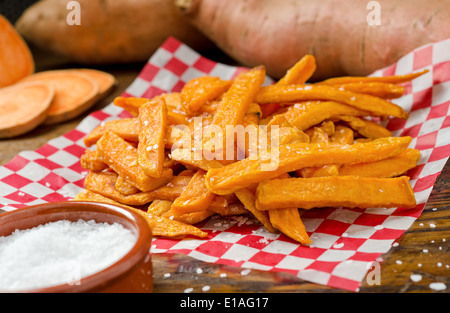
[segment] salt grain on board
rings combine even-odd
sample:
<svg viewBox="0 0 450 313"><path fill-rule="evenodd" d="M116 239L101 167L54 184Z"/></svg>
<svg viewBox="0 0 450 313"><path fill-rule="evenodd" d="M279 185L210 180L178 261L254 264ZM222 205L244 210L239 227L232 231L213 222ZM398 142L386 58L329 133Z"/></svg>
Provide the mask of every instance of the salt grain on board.
<svg viewBox="0 0 450 313"><path fill-rule="evenodd" d="M435 283L430 283L429 285L430 289L437 291L442 291L447 289L445 288L447 288L445 284L441 282L433 282Z"/></svg>
<svg viewBox="0 0 450 313"><path fill-rule="evenodd" d="M414 282L418 282L422 280L422 276L419 274L411 274L410 279Z"/></svg>

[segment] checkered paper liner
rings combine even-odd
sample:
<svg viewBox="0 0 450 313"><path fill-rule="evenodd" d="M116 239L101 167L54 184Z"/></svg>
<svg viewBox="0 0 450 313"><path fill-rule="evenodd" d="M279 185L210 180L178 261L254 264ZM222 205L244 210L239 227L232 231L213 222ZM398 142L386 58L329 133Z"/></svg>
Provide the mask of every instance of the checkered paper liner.
<svg viewBox="0 0 450 313"><path fill-rule="evenodd" d="M406 95L394 101L410 112L409 120L391 119L386 126L397 136L413 136L411 147L421 150L419 165L408 173L418 204L414 209L397 208L381 209L322 208L305 211L302 218L313 243L310 247L302 246L284 235L270 233L253 218L244 216L225 218L214 216L198 225L209 234L206 239L191 239L177 240L157 238L153 240L152 253L181 253L206 262L236 266L251 269L288 272L305 280L346 290L357 291L363 279L375 260L390 249L392 245L412 224L422 212L435 182L450 154L450 39L419 48L401 58L398 62L373 74L379 76L409 73L427 68L430 72L406 84ZM79 159L86 149L82 138L102 122L130 116L128 112L109 103L104 109L91 113L73 130L49 142L35 151L23 151L8 163L0 168L0 209L9 210L40 203L69 200L82 190L87 171L80 166ZM193 78L204 75L218 76L226 80L234 77L244 69L214 62L202 56L174 38L168 38L149 60L133 83L124 91L123 96L145 97L150 98L164 92L178 92L186 82ZM266 83L272 83L268 77Z"/></svg>

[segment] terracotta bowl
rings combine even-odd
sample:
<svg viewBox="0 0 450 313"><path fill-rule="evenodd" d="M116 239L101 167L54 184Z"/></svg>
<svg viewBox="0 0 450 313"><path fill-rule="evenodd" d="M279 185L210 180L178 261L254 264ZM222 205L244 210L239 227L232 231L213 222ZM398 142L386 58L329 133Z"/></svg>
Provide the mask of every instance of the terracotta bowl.
<svg viewBox="0 0 450 313"><path fill-rule="evenodd" d="M0 236L7 236L16 230L30 229L39 225L60 220L76 221L80 219L87 220L94 220L99 223L107 222L111 224L115 222L132 231L137 237L136 243L126 255L110 266L98 272L80 279L76 284L65 284L37 289L18 291L30 293L74 293L78 292L95 293L105 292L116 293L132 293L153 292L153 275L150 248L152 236L150 228L143 217L125 208L109 204L79 201L67 201L42 204L19 209L9 212L0 215Z"/></svg>

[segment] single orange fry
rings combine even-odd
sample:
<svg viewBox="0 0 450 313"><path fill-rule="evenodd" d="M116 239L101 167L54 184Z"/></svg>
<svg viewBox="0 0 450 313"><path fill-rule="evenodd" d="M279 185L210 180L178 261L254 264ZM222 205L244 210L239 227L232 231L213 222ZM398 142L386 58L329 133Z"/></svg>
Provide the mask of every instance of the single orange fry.
<svg viewBox="0 0 450 313"><path fill-rule="evenodd" d="M166 135L167 123L167 108L165 102L162 97L157 97L140 107L139 112L139 120L140 124L139 133L138 156L138 162L146 175L157 178L162 175L165 158L165 144L164 140Z"/></svg>
<svg viewBox="0 0 450 313"><path fill-rule="evenodd" d="M225 92L231 85L231 81L222 80L218 77L210 76L202 76L191 80L185 84L181 91L181 102L183 106L188 113L192 115L196 113L205 105L210 101L214 100L221 94Z"/></svg>
<svg viewBox="0 0 450 313"><path fill-rule="evenodd" d="M112 169L140 190L146 192L159 187L169 182L173 173L171 169L164 169L161 177L157 178L147 176L144 171L137 162L138 156L137 149L115 134L111 131L107 131L97 142L97 148L99 159L108 165Z"/></svg>
<svg viewBox="0 0 450 313"><path fill-rule="evenodd" d="M303 222L300 217L299 210L296 208L284 208L286 209L269 210L268 213L270 221L273 226L284 234L293 239L299 242L304 245L308 245L312 242L307 233Z"/></svg>
<svg viewBox="0 0 450 313"><path fill-rule="evenodd" d="M407 176L403 176L396 178L381 178L350 176L331 176L327 177L295 178L266 180L258 185L256 195L256 207L260 210L267 210L296 207L298 208L309 209L317 207L335 207L340 206L356 208L372 208L379 207L383 208L398 207L405 207L412 208L416 206L416 201Z"/></svg>
<svg viewBox="0 0 450 313"><path fill-rule="evenodd" d="M313 55L306 55L302 58L287 71L287 72L276 84L282 85L299 84L303 84L308 81L308 79L312 76L316 69L316 61Z"/></svg>
<svg viewBox="0 0 450 313"><path fill-rule="evenodd" d="M420 151L415 149L408 149L403 152L390 158L374 162L343 165L339 170L339 175L345 176L349 175L385 178L398 176L417 166L417 163L420 156Z"/></svg>
<svg viewBox="0 0 450 313"><path fill-rule="evenodd" d="M301 102L291 107L285 112L279 114L282 116L293 126L303 131L326 120L342 115L351 116L369 116L371 113L353 107L342 103L331 101L309 101L305 102Z"/></svg>
<svg viewBox="0 0 450 313"><path fill-rule="evenodd" d="M263 86L256 97L255 102L263 105L266 103L290 103L298 101L325 100L339 102L349 105L358 109L371 112L377 115L391 116L400 118L407 119L409 115L403 108L393 103L383 99L369 95L357 93L345 90L340 90L334 87L325 85L276 85Z"/></svg>
<svg viewBox="0 0 450 313"><path fill-rule="evenodd" d="M105 132L109 130L113 132L122 138L128 141L133 142L138 142L139 130L139 120L136 118L123 118L123 119L107 121L102 123L98 126L92 131L84 138L84 144L88 147L93 146L101 137Z"/></svg>
<svg viewBox="0 0 450 313"><path fill-rule="evenodd" d="M402 75L398 75L383 77L377 77L373 76L367 77L362 77L348 76L331 78L318 83L318 84L333 85L340 85L350 83L355 83L380 82L394 84L398 84L407 82L412 80L430 71L426 69L421 71L414 73Z"/></svg>
<svg viewBox="0 0 450 313"><path fill-rule="evenodd" d="M190 213L194 212L203 211L207 210L210 204L213 200L216 195L208 190L205 184L205 178L206 170L199 169L192 177L188 185L184 190L180 196L173 203L171 209L176 216Z"/></svg>

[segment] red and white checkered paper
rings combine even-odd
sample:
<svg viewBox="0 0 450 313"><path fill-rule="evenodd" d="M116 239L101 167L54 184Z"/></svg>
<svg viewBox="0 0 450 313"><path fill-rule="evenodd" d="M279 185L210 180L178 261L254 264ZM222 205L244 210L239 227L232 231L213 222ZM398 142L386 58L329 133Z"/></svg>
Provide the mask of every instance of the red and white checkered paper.
<svg viewBox="0 0 450 313"><path fill-rule="evenodd" d="M409 120L391 119L386 126L397 136L407 135L413 137L411 147L422 151L418 166L409 172L418 205L413 209L398 208L380 209L323 208L305 211L302 218L313 243L310 247L302 246L281 234L271 234L253 218L210 218L199 226L209 234L206 239L187 239L183 240L155 239L152 246L152 253L181 253L208 262L269 271L281 271L291 273L305 280L346 290L357 291L363 279L375 260L390 249L392 245L412 224L422 212L435 182L450 154L450 39L419 48L403 57L395 64L372 74L378 76L409 73L427 68L429 72L407 84L407 95L394 101L410 112ZM85 150L82 138L103 121L125 117L130 117L128 113L111 104L101 110L94 112L87 117L73 130L49 142L35 151L23 151L7 164L0 168L0 209L9 210L39 203L69 200L82 190L86 172L80 165L79 159ZM148 61L140 74L127 89L123 96L146 97L150 98L163 92L177 92L190 79L206 74L229 79L244 69L213 62L203 57L174 38L169 38ZM269 77L266 83L272 82Z"/></svg>

